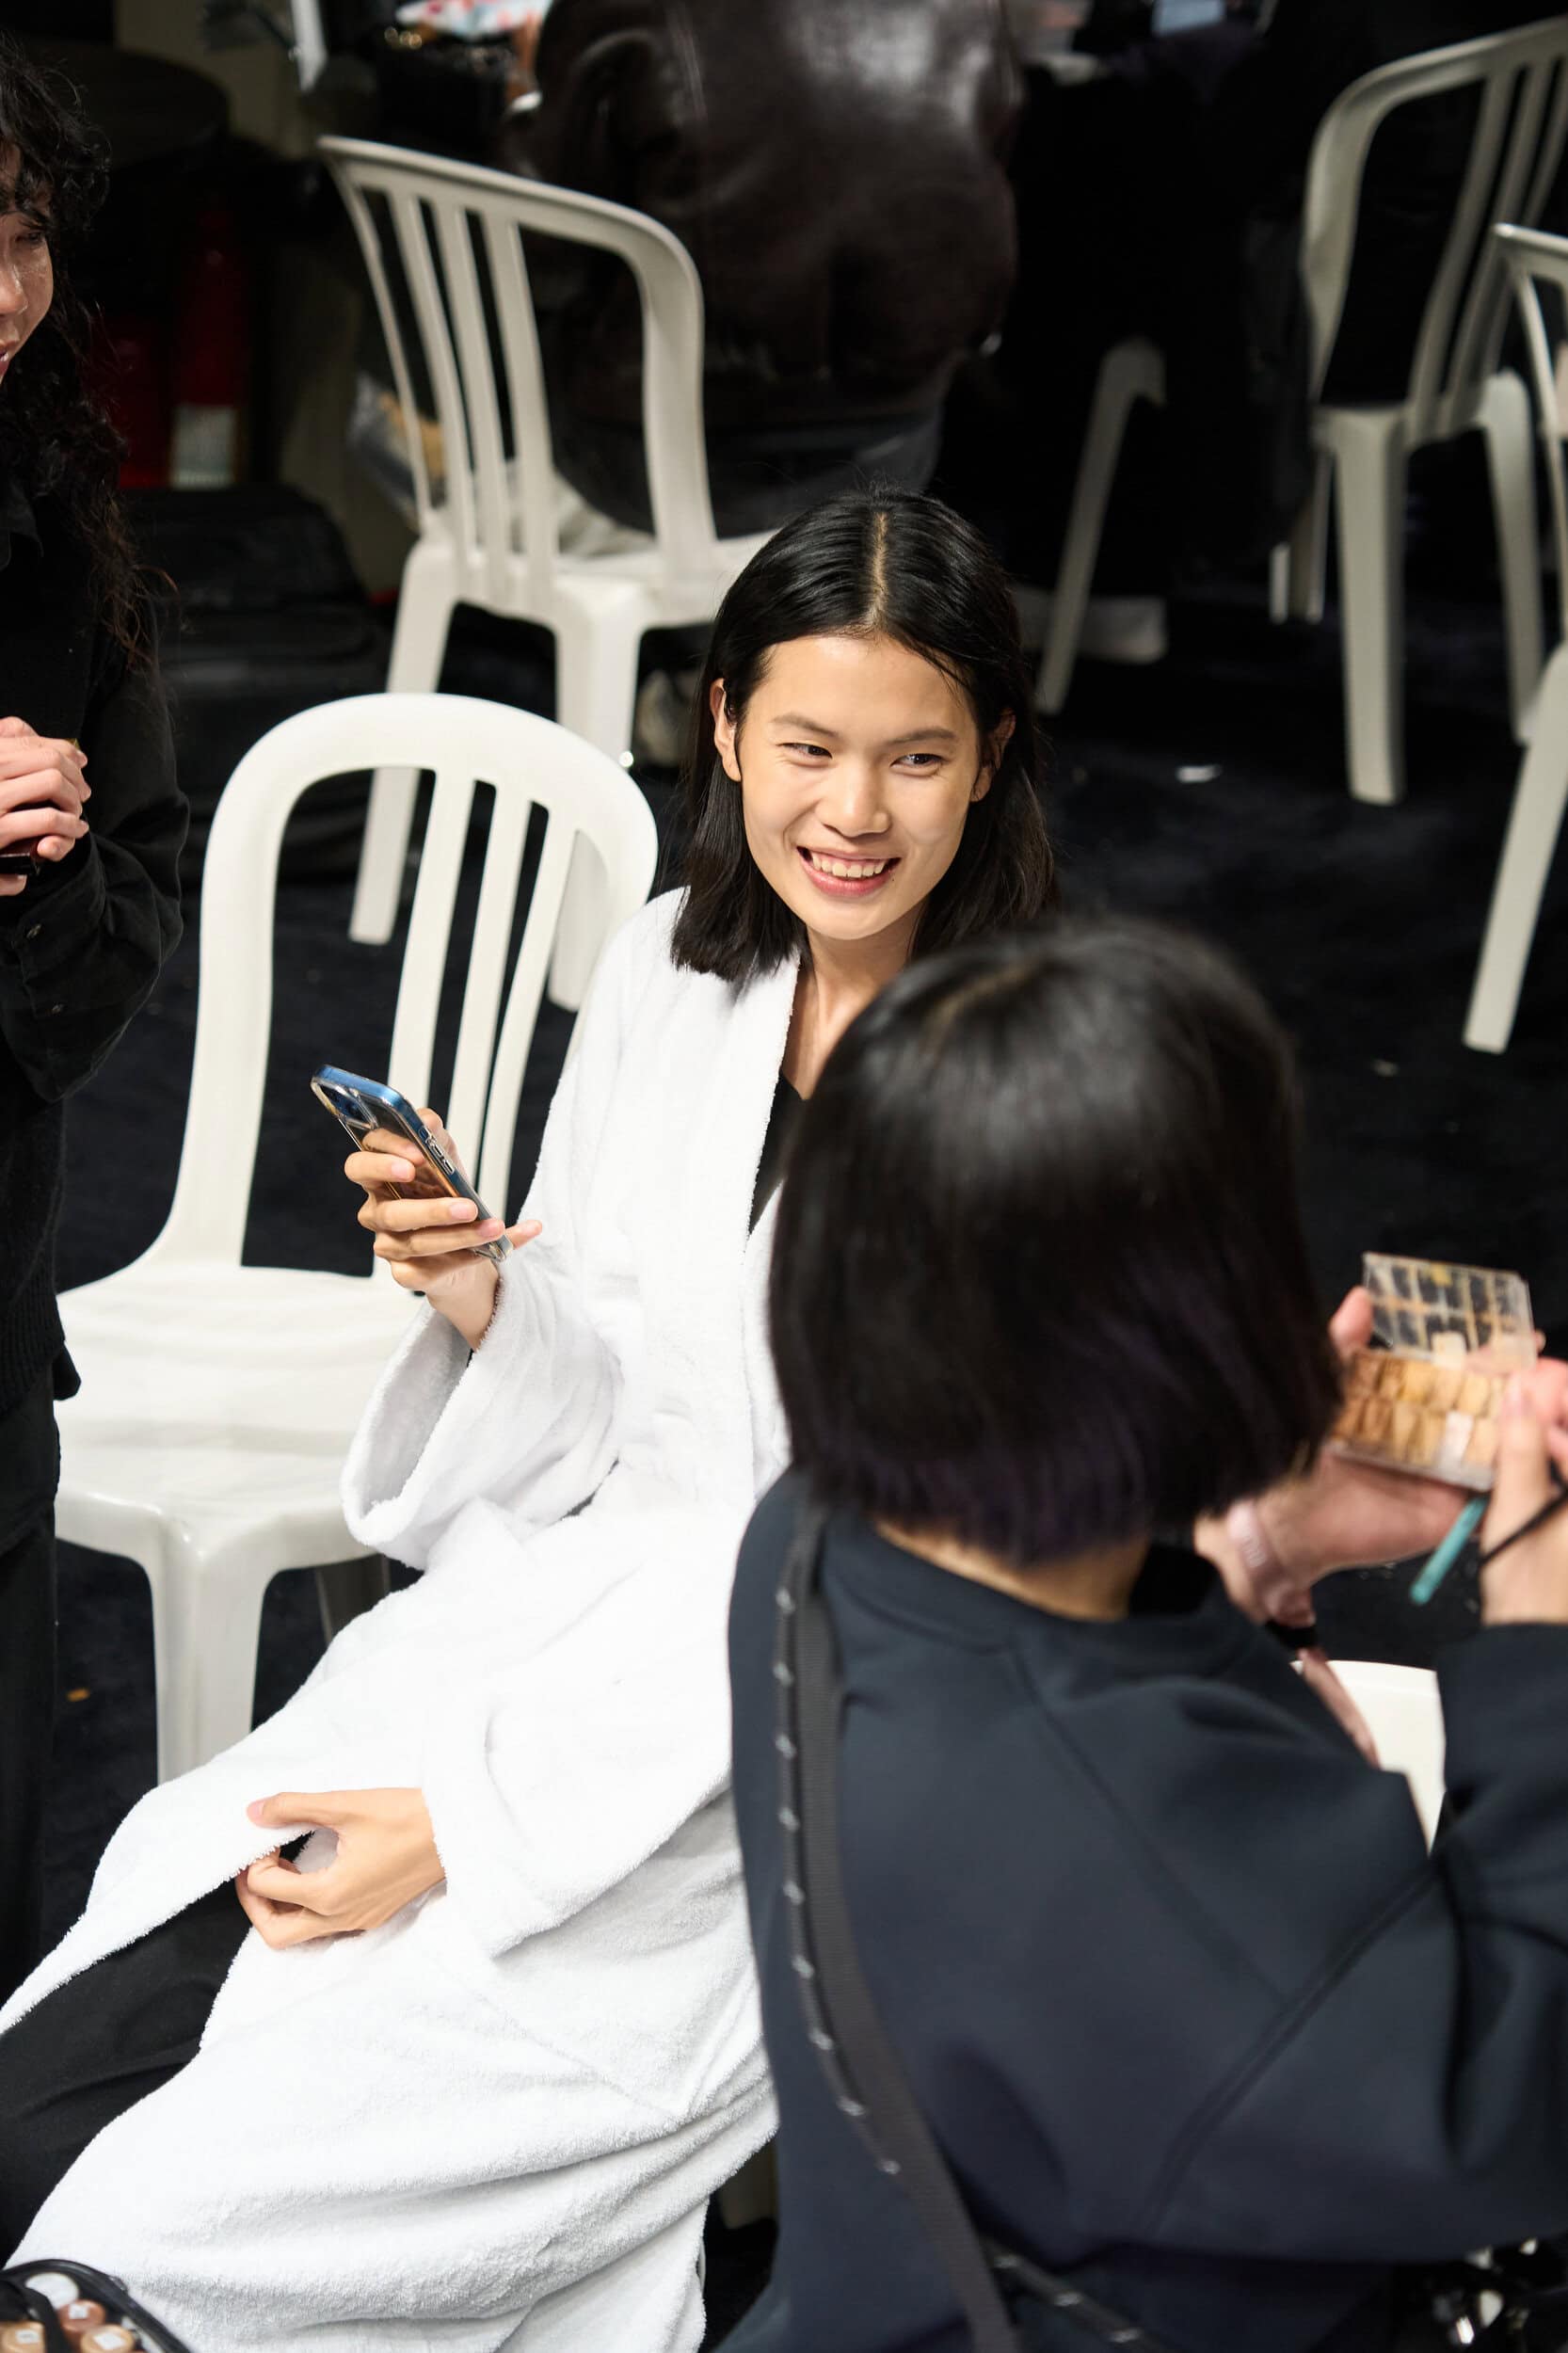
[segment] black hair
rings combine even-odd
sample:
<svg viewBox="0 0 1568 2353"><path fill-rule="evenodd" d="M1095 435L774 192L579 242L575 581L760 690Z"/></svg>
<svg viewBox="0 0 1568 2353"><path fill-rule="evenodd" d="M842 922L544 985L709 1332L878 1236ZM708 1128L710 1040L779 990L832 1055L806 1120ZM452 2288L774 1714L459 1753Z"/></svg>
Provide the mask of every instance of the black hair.
<svg viewBox="0 0 1568 2353"><path fill-rule="evenodd" d="M0 402L0 462L33 498L50 497L89 560L99 622L129 659L140 659L148 645L146 608L118 485L120 443L87 380L89 314L72 283L71 261L104 195L108 182L101 145L79 111L71 86L30 61L14 40L0 33L0 152L13 151L15 175L0 190L0 211L21 211L46 236L55 279L52 305L11 365Z"/></svg>
<svg viewBox="0 0 1568 2353"><path fill-rule="evenodd" d="M786 523L752 559L729 588L717 614L692 716L683 771L690 837L682 877L686 891L671 941L676 964L739 983L774 968L803 943L804 926L756 867L745 840L740 792L716 754L710 690L722 678L728 713L739 724L776 646L816 635L885 635L921 656L947 674L966 696L984 745L1010 714L1014 725L986 794L970 806L956 856L922 908L912 952L916 956L1035 918L1054 901L1053 861L1039 796L1040 750L1032 714L1032 685L1007 577L982 536L956 513L926 495L872 490L833 499Z"/></svg>
<svg viewBox="0 0 1568 2353"><path fill-rule="evenodd" d="M826 1503L914 1529L940 1531L1022 1567L1160 1530L1181 1530L1309 1462L1336 1410L1339 1379L1309 1273L1295 1189L1296 1091L1288 1046L1256 994L1222 956L1176 932L1130 920L1056 921L1029 936L978 942L905 968L852 1024L831 1055L797 1128L780 1196L771 1293L772 1343L795 1458Z"/></svg>

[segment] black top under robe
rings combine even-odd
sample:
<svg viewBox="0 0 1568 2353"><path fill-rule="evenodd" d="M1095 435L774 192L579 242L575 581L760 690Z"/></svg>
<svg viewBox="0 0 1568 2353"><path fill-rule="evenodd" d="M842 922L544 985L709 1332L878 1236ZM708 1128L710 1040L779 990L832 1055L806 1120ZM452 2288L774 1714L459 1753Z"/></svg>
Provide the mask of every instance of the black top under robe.
<svg viewBox="0 0 1568 2353"><path fill-rule="evenodd" d="M1121 2310L1181 2353L1384 2353L1396 2266L1563 2230L1568 2206L1568 1626L1488 1628L1441 1661L1453 1822L1430 1860L1403 1779L1368 1769L1269 1636L1238 1614L1208 1566L1181 1549L1153 1550L1124 1621L1093 1624L1048 1614L914 1557L848 1517L830 1522L821 1572L846 1681L840 1804L845 1886L865 1975L923 2105L982 2224ZM736 2353L968 2353L956 2302L897 2184L880 2175L808 2045L789 1956L775 1748L774 1597L803 1491L792 1475L760 1504L742 1549L731 1616L736 1803L780 2122L780 2238L772 2287L727 2344ZM1031 2344L1082 2353L1094 2341L1055 2319Z"/></svg>
<svg viewBox="0 0 1568 2353"><path fill-rule="evenodd" d="M58 864L40 865L20 895L0 897L0 1415L19 1401L62 1346L52 1264L63 1163L63 1100L97 1069L147 997L180 935L177 861L186 824L162 691L152 662L132 665L97 620L89 556L51 500L30 503L18 481L0 479L0 717L20 717L41 735L77 740L88 756L88 833Z"/></svg>
<svg viewBox="0 0 1568 2353"><path fill-rule="evenodd" d="M750 1215L750 1227L754 1230L781 1179L787 1152L805 1100L781 1072L777 1080L755 1184Z"/></svg>

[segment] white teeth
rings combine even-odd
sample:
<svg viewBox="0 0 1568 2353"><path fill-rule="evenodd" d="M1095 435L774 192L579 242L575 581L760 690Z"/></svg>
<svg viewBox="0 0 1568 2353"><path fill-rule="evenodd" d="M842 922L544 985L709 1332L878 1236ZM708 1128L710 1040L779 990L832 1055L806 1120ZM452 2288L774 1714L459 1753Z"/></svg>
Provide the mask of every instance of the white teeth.
<svg viewBox="0 0 1568 2353"><path fill-rule="evenodd" d="M807 855L811 864L820 871L840 879L861 879L872 877L886 871L892 861L888 859L873 862L862 862L853 863L830 859L818 853L808 851Z"/></svg>

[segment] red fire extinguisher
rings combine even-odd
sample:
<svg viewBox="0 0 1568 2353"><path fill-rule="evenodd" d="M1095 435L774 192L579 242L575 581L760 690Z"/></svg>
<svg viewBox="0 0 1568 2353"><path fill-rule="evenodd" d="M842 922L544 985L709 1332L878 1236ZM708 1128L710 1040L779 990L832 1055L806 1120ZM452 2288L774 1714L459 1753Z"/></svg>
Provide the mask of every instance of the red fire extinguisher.
<svg viewBox="0 0 1568 2353"><path fill-rule="evenodd" d="M173 376L173 413L169 477L175 488L213 488L233 483L240 473L250 365L250 275L235 215L226 203L212 200L199 213L182 273L176 325Z"/></svg>

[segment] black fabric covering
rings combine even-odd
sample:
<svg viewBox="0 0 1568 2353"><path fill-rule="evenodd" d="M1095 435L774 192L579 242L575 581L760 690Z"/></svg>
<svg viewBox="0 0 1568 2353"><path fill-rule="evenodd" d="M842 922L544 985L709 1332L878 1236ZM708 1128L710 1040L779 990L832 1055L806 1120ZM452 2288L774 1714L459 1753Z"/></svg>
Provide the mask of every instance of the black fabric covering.
<svg viewBox="0 0 1568 2353"><path fill-rule="evenodd" d="M7 2122L0 2143L0 2243L14 2249L44 2201L85 2148L116 2117L170 2079L195 2056L219 1990L249 1926L232 1886L227 1882L156 1929L57 1988L0 2039L0 2111Z"/></svg>
<svg viewBox="0 0 1568 2353"><path fill-rule="evenodd" d="M805 1864L783 1833L775 1674L779 1585L808 1503L798 1474L763 1498L742 1546L730 1627L737 1813L779 2121L781 2245L773 2288L736 2337L736 2353L968 2352L958 2282L920 2217L918 2151L896 2133L896 2092L872 2065L878 2024L979 2229L1181 2353L1392 2353L1400 2263L1432 2262L1553 2232L1568 2213L1568 2153L1558 2127L1568 2061L1557 2024L1568 1977L1568 1857L1559 1827L1568 1779L1560 1729L1568 1689L1568 1627L1508 1625L1448 1651L1442 1671L1453 1817L1432 1857L1400 1778L1371 1770L1274 1643L1233 1608L1217 1575L1188 1550L1156 1545L1118 1621L1064 1618L921 1561L846 1513L828 1518L819 1584L841 1679L842 1713L824 1725L803 1696L796 1720ZM821 1843L836 1823L849 1926L870 2005L853 2001L856 1971L838 1978ZM1086 2353L1081 2325L1031 2296L1020 2300L1018 2344L1036 2353ZM822 1626L797 1585L802 1689L823 1690ZM838 2044L828 2064L812 2045L820 1994ZM823 1742L839 1762L837 1805L823 1803ZM908 2185L880 2172L872 2150L904 2161Z"/></svg>

